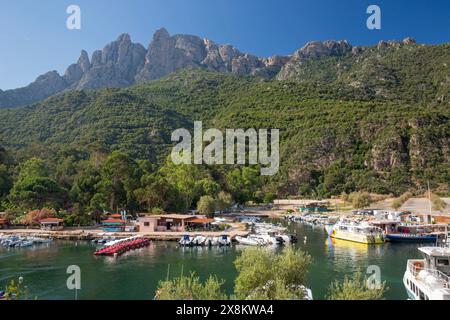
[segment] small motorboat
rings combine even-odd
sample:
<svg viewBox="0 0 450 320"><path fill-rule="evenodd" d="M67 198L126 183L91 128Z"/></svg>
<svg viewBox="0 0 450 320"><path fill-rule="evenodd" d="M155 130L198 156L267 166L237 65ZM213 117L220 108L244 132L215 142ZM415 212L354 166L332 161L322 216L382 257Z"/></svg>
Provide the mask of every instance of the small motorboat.
<svg viewBox="0 0 450 320"><path fill-rule="evenodd" d="M222 235L218 240L218 244L221 246L230 246L231 244L231 240L229 236L227 235Z"/></svg>
<svg viewBox="0 0 450 320"><path fill-rule="evenodd" d="M210 246L215 246L219 245L219 238L217 237L206 237L205 244L205 245Z"/></svg>
<svg viewBox="0 0 450 320"><path fill-rule="evenodd" d="M191 246L192 244L192 239L188 236L190 235L182 235L184 236L180 239L179 244L182 246Z"/></svg>
<svg viewBox="0 0 450 320"><path fill-rule="evenodd" d="M256 239L248 237L246 237L236 236L235 238L238 243L245 245L257 246L261 245L261 242Z"/></svg>
<svg viewBox="0 0 450 320"><path fill-rule="evenodd" d="M282 239L284 243L293 243L297 242L298 239L297 239L296 235L290 234L280 234L276 236L279 237Z"/></svg>
<svg viewBox="0 0 450 320"><path fill-rule="evenodd" d="M207 238L201 235L199 235L193 238L195 239L192 240L192 244L197 246L201 246L205 244L206 239Z"/></svg>

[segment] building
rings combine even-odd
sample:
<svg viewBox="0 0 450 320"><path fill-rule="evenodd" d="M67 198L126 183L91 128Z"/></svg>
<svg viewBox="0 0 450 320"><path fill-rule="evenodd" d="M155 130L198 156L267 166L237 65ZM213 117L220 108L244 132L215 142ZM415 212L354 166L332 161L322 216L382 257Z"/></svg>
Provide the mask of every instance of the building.
<svg viewBox="0 0 450 320"><path fill-rule="evenodd" d="M46 218L40 220L41 229L45 230L49 230L53 231L62 230L64 227L64 219L54 218Z"/></svg>
<svg viewBox="0 0 450 320"><path fill-rule="evenodd" d="M106 232L124 232L125 230L126 222L125 220L115 219L106 219L108 220L103 220L101 223L103 231Z"/></svg>
<svg viewBox="0 0 450 320"><path fill-rule="evenodd" d="M165 232L169 231L176 232L184 232L189 230L208 229L211 227L211 223L214 222L214 219L210 219L202 216L188 215L174 214L163 215L147 216L139 218L138 221L139 232Z"/></svg>

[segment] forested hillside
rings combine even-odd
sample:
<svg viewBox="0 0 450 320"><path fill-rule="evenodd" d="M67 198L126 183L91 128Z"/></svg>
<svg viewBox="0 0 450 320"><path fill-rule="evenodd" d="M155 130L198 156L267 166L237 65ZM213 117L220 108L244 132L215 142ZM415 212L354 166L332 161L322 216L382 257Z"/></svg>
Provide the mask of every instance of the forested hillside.
<svg viewBox="0 0 450 320"><path fill-rule="evenodd" d="M182 211L193 206L202 195L230 194L238 203L252 200L263 201L278 196L304 196L325 197L359 190L398 195L408 190L421 193L429 180L431 187L441 193L447 193L450 179L450 124L448 59L450 47L446 44L425 49L419 45L366 50L360 54L359 63L349 56L342 58L326 56L282 70L284 79L273 80L259 77L220 73L191 68L174 73L164 78L126 88L73 91L54 96L42 102L21 108L0 110L0 133L2 149L0 155L0 194L3 208L25 207L30 209L47 206L76 210L81 213L124 208L136 211L156 208L173 211ZM192 128L193 121L203 121L203 128L280 128L280 172L272 177L260 177L258 167L199 166L195 169L175 166L166 160L172 146L169 135L177 128Z"/></svg>

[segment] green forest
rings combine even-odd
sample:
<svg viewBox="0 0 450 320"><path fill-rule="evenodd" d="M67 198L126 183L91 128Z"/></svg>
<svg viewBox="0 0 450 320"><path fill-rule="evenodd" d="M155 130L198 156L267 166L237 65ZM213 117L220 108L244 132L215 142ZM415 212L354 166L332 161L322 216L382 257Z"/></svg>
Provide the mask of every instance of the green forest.
<svg viewBox="0 0 450 320"><path fill-rule="evenodd" d="M266 203L277 197L306 197L323 198L355 191L400 195L406 192L423 193L428 181L435 193L446 195L449 191L450 171L449 79L450 49L447 44L439 46L403 48L380 53L368 50L362 58L367 63L357 63L348 57L341 58L325 57L298 67L291 76L283 80L277 80L212 72L200 69L186 69L161 79L126 88L74 91L57 95L35 104L13 109L0 109L0 211L6 211L17 221L26 211L52 207L73 224L90 223L100 212L124 210L131 212L183 212L195 208L201 197L208 196L213 199L244 204L249 201ZM280 129L280 172L272 177L260 176L259 166L201 165L173 165L169 156L172 147L171 134L177 128L193 129L193 121L203 121L203 127L223 130L227 128ZM355 80L365 85L355 85Z"/></svg>

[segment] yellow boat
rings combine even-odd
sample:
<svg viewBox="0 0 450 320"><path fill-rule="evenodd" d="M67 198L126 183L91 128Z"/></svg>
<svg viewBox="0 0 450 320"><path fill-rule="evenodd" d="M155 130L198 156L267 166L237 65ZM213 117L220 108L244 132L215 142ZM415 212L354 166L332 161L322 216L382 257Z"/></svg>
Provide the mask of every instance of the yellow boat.
<svg viewBox="0 0 450 320"><path fill-rule="evenodd" d="M354 225L354 224L338 222L334 225L326 225L325 228L329 236L332 238L355 242L359 243L370 244L381 244L385 242L385 237L384 232L380 228L372 226L366 225Z"/></svg>

